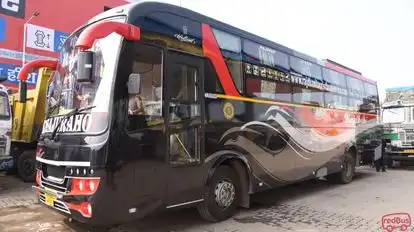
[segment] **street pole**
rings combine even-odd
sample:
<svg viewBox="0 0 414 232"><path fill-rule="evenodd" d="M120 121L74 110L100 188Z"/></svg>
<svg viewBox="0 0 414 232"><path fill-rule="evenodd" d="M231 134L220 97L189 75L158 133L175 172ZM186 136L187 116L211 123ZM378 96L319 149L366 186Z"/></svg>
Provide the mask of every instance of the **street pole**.
<svg viewBox="0 0 414 232"><path fill-rule="evenodd" d="M24 66L25 62L26 45L26 35L27 25L25 21L24 25L24 29L23 40L23 50L22 63L22 67Z"/></svg>
<svg viewBox="0 0 414 232"><path fill-rule="evenodd" d="M22 63L22 67L24 66L25 62L26 58L25 60L26 52L26 40L27 40L26 38L27 24L35 17L41 14L40 13L39 11L35 11L31 16L24 24L23 42L23 50Z"/></svg>

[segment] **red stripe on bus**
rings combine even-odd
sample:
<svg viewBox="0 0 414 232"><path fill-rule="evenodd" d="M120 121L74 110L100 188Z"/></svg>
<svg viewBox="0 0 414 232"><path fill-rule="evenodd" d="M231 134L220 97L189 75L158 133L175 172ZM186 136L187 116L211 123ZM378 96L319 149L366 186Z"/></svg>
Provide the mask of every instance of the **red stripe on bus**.
<svg viewBox="0 0 414 232"><path fill-rule="evenodd" d="M334 70L347 75L355 78L368 83L376 85L377 83L376 81L372 80L361 75L357 73L355 73L351 71L336 65L329 63L330 62L325 62L325 67L327 67Z"/></svg>
<svg viewBox="0 0 414 232"><path fill-rule="evenodd" d="M225 62L223 58L210 26L206 24L202 24L202 43L204 56L210 59L217 73L220 82L226 95L236 96L240 96L240 95L233 82L232 78Z"/></svg>

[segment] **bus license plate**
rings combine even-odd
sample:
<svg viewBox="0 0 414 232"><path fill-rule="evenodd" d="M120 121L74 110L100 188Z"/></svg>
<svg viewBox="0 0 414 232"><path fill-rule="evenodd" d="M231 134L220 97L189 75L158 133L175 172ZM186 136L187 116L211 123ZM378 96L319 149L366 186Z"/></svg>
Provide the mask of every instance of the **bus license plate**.
<svg viewBox="0 0 414 232"><path fill-rule="evenodd" d="M46 205L48 205L52 207L54 206L54 203L56 199L57 198L53 196L48 194L45 194L45 201Z"/></svg>
<svg viewBox="0 0 414 232"><path fill-rule="evenodd" d="M407 149L403 151L405 152L403 153L414 153L414 149Z"/></svg>

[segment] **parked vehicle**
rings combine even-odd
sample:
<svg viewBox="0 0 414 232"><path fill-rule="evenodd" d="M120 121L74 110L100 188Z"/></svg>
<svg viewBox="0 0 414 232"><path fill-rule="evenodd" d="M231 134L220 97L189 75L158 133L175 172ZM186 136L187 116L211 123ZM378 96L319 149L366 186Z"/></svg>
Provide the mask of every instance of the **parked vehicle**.
<svg viewBox="0 0 414 232"><path fill-rule="evenodd" d="M361 153L357 153L356 140L358 134L377 125L377 111L361 106L364 101L369 101L368 107L378 108L377 86L375 82L350 69L328 61L323 62L278 44L183 8L162 3L140 2L112 9L98 15L70 35L63 46L60 61L41 60L31 61L23 67L18 75L23 93L27 73L32 69L46 67L56 71L52 78L47 99L51 108L44 122L36 153L38 163L35 189L41 202L77 221L94 225L111 225L139 218L156 211L181 207L197 207L204 218L211 221L225 220L235 213L238 206L249 207L250 194L300 181L322 177L335 182L346 184L352 181Z"/></svg>
<svg viewBox="0 0 414 232"><path fill-rule="evenodd" d="M10 94L8 103L10 102L11 111L10 116L6 120L12 122L13 126L7 136L8 142L8 146L5 157L7 157L8 162L7 169L9 171L15 171L22 180L28 182L35 182L36 176L36 149L39 137L42 129L42 125L45 118L46 104L46 93L51 75L51 70L41 68L39 74L35 89L23 91L25 102L20 102L18 101L20 93Z"/></svg>
<svg viewBox="0 0 414 232"><path fill-rule="evenodd" d="M386 150L386 156L387 164L390 168L394 166L394 161L407 161L414 160L414 101L396 100L398 101L387 102L382 105L382 114L381 121L383 128L383 139L387 143Z"/></svg>
<svg viewBox="0 0 414 232"><path fill-rule="evenodd" d="M10 135L11 137L12 123L12 114L10 105L8 100L10 91L5 86L0 84L0 171L6 171L10 170L13 166L13 157L9 156L11 144L11 140ZM1 82L6 80L3 78L1 78Z"/></svg>

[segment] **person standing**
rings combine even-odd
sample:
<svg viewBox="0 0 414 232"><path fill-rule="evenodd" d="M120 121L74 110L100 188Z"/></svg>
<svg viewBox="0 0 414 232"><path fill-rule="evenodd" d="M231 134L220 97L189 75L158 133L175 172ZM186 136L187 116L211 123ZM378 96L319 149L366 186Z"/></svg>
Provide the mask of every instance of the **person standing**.
<svg viewBox="0 0 414 232"><path fill-rule="evenodd" d="M385 166L385 162L384 157L386 154L385 148L386 144L386 141L382 139L381 138L381 142L378 147L377 147L374 152L377 159L375 159L376 172L377 171L378 173L381 169L382 172L386 172Z"/></svg>

